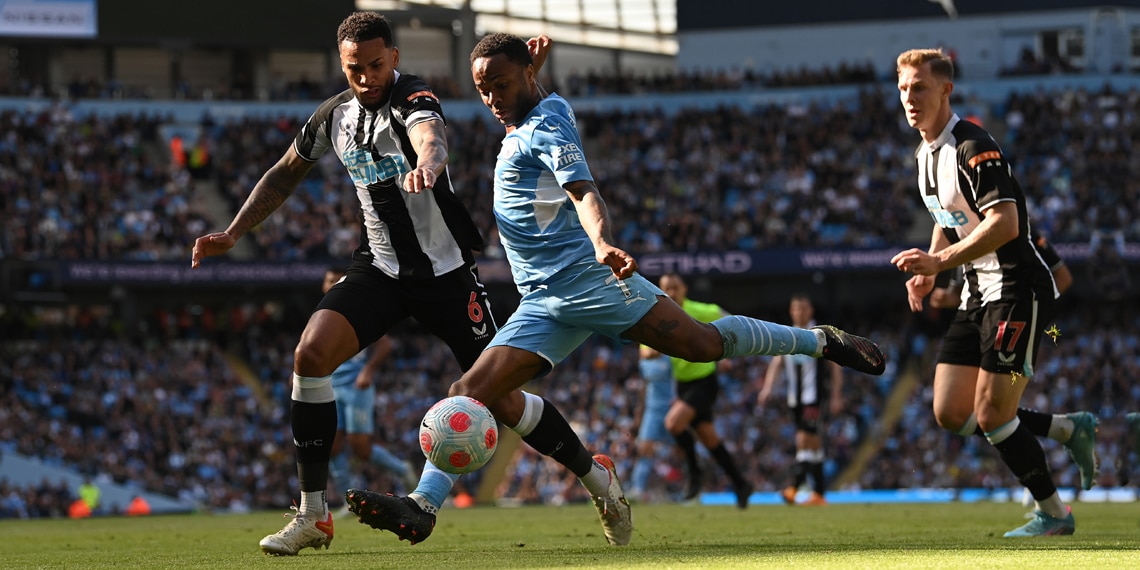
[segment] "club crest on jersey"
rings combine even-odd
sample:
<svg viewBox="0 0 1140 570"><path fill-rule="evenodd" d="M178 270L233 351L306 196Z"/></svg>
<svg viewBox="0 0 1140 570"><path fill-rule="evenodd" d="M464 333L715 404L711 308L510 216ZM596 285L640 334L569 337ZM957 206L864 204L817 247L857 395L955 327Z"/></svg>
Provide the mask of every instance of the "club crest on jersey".
<svg viewBox="0 0 1140 570"><path fill-rule="evenodd" d="M404 175L410 171L403 157L398 155L387 155L377 161L373 159L373 153L362 148L344 153L343 162L353 181L358 184L366 185Z"/></svg>

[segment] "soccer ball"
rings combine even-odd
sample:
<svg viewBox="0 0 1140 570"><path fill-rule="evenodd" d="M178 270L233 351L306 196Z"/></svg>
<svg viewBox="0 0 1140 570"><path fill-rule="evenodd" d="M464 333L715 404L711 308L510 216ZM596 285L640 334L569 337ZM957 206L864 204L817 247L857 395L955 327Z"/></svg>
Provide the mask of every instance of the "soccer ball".
<svg viewBox="0 0 1140 570"><path fill-rule="evenodd" d="M470 473L484 466L492 457L497 447L498 433L496 421L490 411L482 402L466 396L452 396L439 401L429 409L421 423L419 437L421 449L427 459L441 470L455 474Z"/></svg>

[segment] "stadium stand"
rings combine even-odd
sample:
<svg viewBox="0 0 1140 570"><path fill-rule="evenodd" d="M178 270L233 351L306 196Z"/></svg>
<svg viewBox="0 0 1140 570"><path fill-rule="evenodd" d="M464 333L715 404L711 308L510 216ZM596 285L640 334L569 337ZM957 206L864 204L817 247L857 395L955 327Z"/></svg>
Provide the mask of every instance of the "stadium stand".
<svg viewBox="0 0 1140 570"><path fill-rule="evenodd" d="M0 318L0 440L7 451L185 500L206 511L284 508L292 499L285 371L313 299L291 287L214 291L189 285L159 292L127 287L117 300L73 291L74 303L6 303ZM641 253L888 245L912 234L917 208L909 156L916 141L900 126L887 88L872 85L841 104L813 101L806 90L799 102L702 108L583 111L579 121L622 241ZM1011 158L1031 194L1034 220L1056 243L1089 245L1072 260L1079 279L1072 301L1064 301L1059 325L1064 334L1043 356L1042 377L1026 400L1041 409L1092 409L1101 415L1102 486L1125 485L1136 460L1121 443L1123 413L1140 409L1140 393L1129 384L1140 367L1134 294L1128 286L1139 232L1135 164L1129 151L1138 101L1135 89L1107 84L1095 89L1058 86L1037 91L1018 90L978 107L980 118L1019 154ZM211 170L196 173L172 165L163 127L186 124L163 115L70 113L65 105L33 111L3 110L0 161L0 260L185 260L191 240L210 224L201 187L213 184L224 208L235 209L265 166L290 142L303 116L220 118L196 125L209 150ZM880 449L848 487L1013 487L981 441L958 438L935 427L930 413L928 356L937 333L906 314L898 284L899 303L833 306L834 316L882 341L896 365L882 380L849 383L851 408L829 425L829 475L840 475L870 438ZM637 380L631 350L593 339L538 386L564 411L589 444L629 468L638 402L628 395ZM336 168L320 168L290 203L253 234L256 257L283 261L342 259L356 245L355 212L343 203L349 187ZM421 414L458 374L445 348L413 328L398 333L398 352L385 369L378 411L378 436L397 452L419 460L414 429ZM724 395L719 428L730 448L749 458L743 466L764 493L777 489L788 460L792 426L781 409L754 411L755 385L766 363L753 358L721 378ZM482 120L458 115L450 120L453 182L488 235L494 235L487 191L499 129ZM584 501L572 479L523 447L497 489L502 502ZM0 480L0 516L63 516L72 497L52 481L19 489ZM893 426L878 423L882 408L911 362L920 378ZM661 462L655 496L669 497L680 483L675 466ZM1076 481L1062 448L1045 444L1062 486ZM807 272L770 279L811 287L812 275ZM740 290L728 280L715 280L709 289ZM249 379L230 363L235 356L252 372ZM742 277L762 290L765 276ZM382 487L384 475L372 473L369 482Z"/></svg>

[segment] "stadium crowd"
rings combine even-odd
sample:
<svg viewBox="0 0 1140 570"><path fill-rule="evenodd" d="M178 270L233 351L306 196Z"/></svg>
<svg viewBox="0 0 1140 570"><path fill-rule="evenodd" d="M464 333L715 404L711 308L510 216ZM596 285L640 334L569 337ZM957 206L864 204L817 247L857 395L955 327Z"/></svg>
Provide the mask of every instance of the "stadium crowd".
<svg viewBox="0 0 1140 570"><path fill-rule="evenodd" d="M881 246L905 237L919 205L912 194L912 133L900 127L894 103L883 92L869 88L855 103L826 107L811 104L683 111L671 117L658 110L580 113L579 120L594 173L606 195L619 241L637 252L760 249L774 247L838 246ZM39 112L0 112L0 214L8 221L0 230L0 256L27 259L182 259L188 242L208 226L191 170L162 158L167 146L158 134L163 118L123 115L110 118L73 116L63 105ZM1104 90L1018 93L983 117L1014 151L1009 155L1031 197L1031 214L1038 229L1056 242L1086 242L1108 232L1129 243L1140 240L1140 163L1132 158L1140 93ZM350 184L335 164L327 164L276 214L253 233L260 254L267 259L343 259L358 239ZM234 209L299 128L296 117L204 124L202 135L211 155L213 178ZM501 132L481 119L456 119L450 123L453 185L493 243L488 256L498 252L489 201L490 167Z"/></svg>
<svg viewBox="0 0 1140 570"><path fill-rule="evenodd" d="M3 343L0 353L0 397L0 452L17 452L103 480L178 497L204 510L233 511L286 507L290 502L288 478L293 476L287 418L288 395L281 370L289 370L301 313L259 306L240 337L202 320L143 339L115 340L113 317L78 334L73 315L35 328L41 338ZM849 465L855 450L867 437L882 434L880 451L846 488L975 487L1006 490L1017 486L981 438L963 438L936 427L930 410L929 357L933 332L915 329L901 309L887 322L862 321L854 326L882 342L892 365L882 378L850 377L845 389L846 411L826 422L827 474L831 480ZM1122 416L1140 408L1140 391L1129 381L1140 372L1140 323L1133 313L1083 307L1068 311L1058 323L1063 335L1045 350L1026 402L1038 409L1091 410L1102 419L1097 445L1102 464L1098 486L1126 485L1136 468ZM533 388L563 409L590 448L611 455L623 473L632 469L641 403L635 349L595 337ZM716 426L759 492L779 491L793 459L793 423L782 403L757 410L755 401L766 358L740 359L722 376ZM459 374L445 346L411 326L395 335L396 349L381 371L376 410L378 439L397 454L422 465L417 438L418 419ZM499 503L561 503L587 500L576 481L557 465L521 445L495 495ZM20 489L2 481L0 516L63 516L71 495L51 483ZM682 489L681 462L668 453L659 455L645 500L673 500ZM881 424L887 397L914 357L919 380L896 425ZM1078 476L1062 447L1046 440L1045 446L1060 486L1074 487ZM391 488L387 474L368 468L364 475L375 488ZM730 490L731 483L718 474L706 481L704 491ZM232 359L236 355L254 374L244 378Z"/></svg>
<svg viewBox="0 0 1140 570"><path fill-rule="evenodd" d="M148 313L143 329L130 330L105 308L76 306L47 315L0 314L0 448L192 501L207 510L282 508L289 504L292 472L285 377L307 309L245 298L228 304L171 306ZM639 252L751 249L829 245L884 245L900 239L919 205L913 193L912 134L902 127L889 95L868 88L857 102L828 108L809 104L743 109L687 110L670 117L658 111L581 113L578 120L622 242ZM39 112L0 112L0 257L20 259L185 259L192 238L208 229L190 172L162 156L161 116L76 117L59 105ZM1116 245L1140 239L1140 163L1131 157L1140 93L1104 90L1018 93L981 118L1016 152L1010 156L1030 197L1034 223L1056 242L1087 241ZM1129 383L1140 371L1140 323L1118 304L1062 308L1059 327L1066 332L1041 358L1042 380L1033 384L1025 401L1040 409L1090 410L1100 415L1101 486L1124 484L1134 460L1123 443L1123 412L1140 410L1140 391ZM613 455L622 471L630 469L639 408L635 356L632 349L593 339L540 384L545 396L562 408L592 448ZM928 486L1013 487L981 440L957 437L934 426L928 382L921 381L876 458L855 485L866 488ZM252 235L260 256L271 259L344 259L358 239L350 186L332 163ZM377 402L378 438L399 454L420 462L414 430L422 413L459 374L443 345L411 329L400 333L395 356L385 367ZM756 379L762 376L764 359L746 359L723 376L718 428L728 447L749 458L741 466L761 491L779 489L791 457L791 419L781 407L755 410ZM907 327L902 300L897 307L879 308L903 321L854 323L885 345L897 367L877 383L849 382L849 409L827 427L829 474L840 472L861 440L883 428L876 420L908 356L926 354L937 335ZM218 186L234 208L300 126L296 118L204 124ZM451 121L452 181L497 251L489 198L492 159L502 132L481 119ZM572 477L523 449L499 492L503 500L524 502L585 500ZM0 481L0 515L56 516L63 492L49 484L22 490ZM677 464L661 458L654 496L669 497L682 485ZM1077 477L1060 445L1044 442L1061 486L1072 486ZM1107 291L1127 291L1120 277L1085 275ZM231 361L234 354L258 379L250 382ZM712 480L705 490L727 488L727 481Z"/></svg>
<svg viewBox="0 0 1140 570"><path fill-rule="evenodd" d="M841 62L834 66L809 67L805 66L763 71L750 68L667 70L653 72L631 69L616 70L610 69L571 70L561 82L545 73L541 79L546 87L574 97L655 93L689 93L871 83L885 78L890 74L877 73L870 60L858 62ZM319 101L345 89L344 79L339 73L322 82L303 76L294 80L275 79L265 88L257 90L247 83L198 84L184 80L175 85L171 98L178 100L198 100ZM102 80L89 76L74 75L65 85L54 87L27 78L17 77L0 83L0 96L57 97L72 99L155 99L154 88L127 85L116 79ZM438 96L444 99L476 98L475 91L463 88L450 74L417 74L424 78ZM1028 65L1022 60L1013 70L1022 74L1051 72L1049 68ZM415 69L404 69L408 73L416 73Z"/></svg>

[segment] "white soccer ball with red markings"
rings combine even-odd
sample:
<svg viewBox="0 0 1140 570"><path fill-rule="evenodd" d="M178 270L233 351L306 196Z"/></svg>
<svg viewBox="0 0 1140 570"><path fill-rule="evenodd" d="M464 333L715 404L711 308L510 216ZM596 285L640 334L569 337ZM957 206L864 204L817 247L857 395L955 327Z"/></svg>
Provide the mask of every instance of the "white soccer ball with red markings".
<svg viewBox="0 0 1140 570"><path fill-rule="evenodd" d="M453 396L439 401L429 409L422 421L419 433L420 446L426 458L439 469L454 474L466 474L483 467L492 457L497 447L498 435L497 423L490 411L482 402L466 396Z"/></svg>

